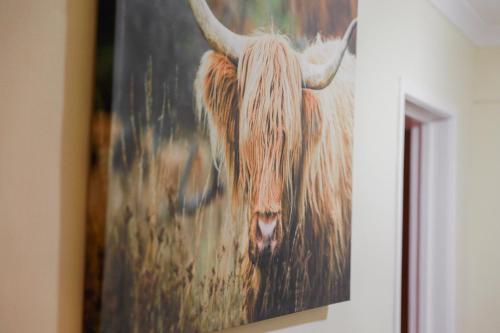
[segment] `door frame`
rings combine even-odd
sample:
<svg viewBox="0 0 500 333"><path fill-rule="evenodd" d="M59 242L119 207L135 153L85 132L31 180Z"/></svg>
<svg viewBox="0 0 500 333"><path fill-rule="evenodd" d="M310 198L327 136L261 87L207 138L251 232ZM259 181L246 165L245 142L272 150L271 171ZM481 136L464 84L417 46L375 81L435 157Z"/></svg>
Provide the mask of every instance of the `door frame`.
<svg viewBox="0 0 500 333"><path fill-rule="evenodd" d="M400 83L400 101L398 117L398 137L396 207L395 267L394 332L399 333L401 322L401 292L403 211L404 155L405 116L407 115L422 123L420 147L422 160L420 181L421 191L426 194L420 198L419 216L421 216L419 238L419 257L423 258L423 264L420 265L419 298L421 302L419 308L420 333L431 333L435 332L452 333L456 331L456 220L456 206L457 116L456 109L429 92L401 78Z"/></svg>

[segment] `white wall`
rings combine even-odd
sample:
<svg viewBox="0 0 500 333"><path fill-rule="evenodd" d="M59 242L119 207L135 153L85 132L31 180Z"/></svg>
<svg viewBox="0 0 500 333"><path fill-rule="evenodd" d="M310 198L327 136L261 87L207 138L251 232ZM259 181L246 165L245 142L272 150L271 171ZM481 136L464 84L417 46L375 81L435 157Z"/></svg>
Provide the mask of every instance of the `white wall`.
<svg viewBox="0 0 500 333"><path fill-rule="evenodd" d="M61 65L64 61L65 20L63 0L52 4L49 10L44 10L41 2L21 5L13 1L2 1L0 5L0 33L2 45L1 53L0 98L2 102L0 113L0 245L0 259L2 263L0 277L0 331L9 332L18 329L25 333L31 328L42 327L48 331L56 331L57 323L59 207L57 190L60 186L58 168L60 156L64 79L64 71ZM32 323L27 323L28 315ZM51 186L44 191L44 186Z"/></svg>
<svg viewBox="0 0 500 333"><path fill-rule="evenodd" d="M463 260L461 267L461 313L463 332L500 332L500 252L498 248L500 233L500 72L500 47L498 48L485 48L478 51L476 58L476 66L473 109L464 116L464 142L464 183L462 201L463 230L461 255Z"/></svg>
<svg viewBox="0 0 500 333"><path fill-rule="evenodd" d="M396 211L399 89L399 78L402 77L443 105L449 106L460 114L460 162L469 161L459 167L461 198L464 208L459 227L461 252L466 260L460 267L461 320L465 332L498 332L498 301L493 299L498 273L498 251L495 245L499 229L498 218L500 212L494 199L500 184L490 181L485 175L494 176L499 164L498 154L490 163L473 163L492 158L484 147L499 139L494 121L498 122L497 105L472 104L473 99L489 99L488 86L475 91L476 60L495 59L497 53L480 52L425 0L359 0L359 17L357 87L354 164L352 266L352 301L230 330L226 332L284 331L289 332L393 332ZM1 68L0 87L0 244L0 332L77 332L80 324L84 189L88 112L90 100L93 18L93 2L80 0L21 1L5 0L0 2L0 64ZM495 79L485 61L481 71ZM497 307L481 309L477 304L487 304Z"/></svg>
<svg viewBox="0 0 500 333"><path fill-rule="evenodd" d="M78 332L80 325L82 296L85 192L86 181L88 122L91 100L94 23L94 2L86 0L1 0L0 5L0 243L0 332Z"/></svg>

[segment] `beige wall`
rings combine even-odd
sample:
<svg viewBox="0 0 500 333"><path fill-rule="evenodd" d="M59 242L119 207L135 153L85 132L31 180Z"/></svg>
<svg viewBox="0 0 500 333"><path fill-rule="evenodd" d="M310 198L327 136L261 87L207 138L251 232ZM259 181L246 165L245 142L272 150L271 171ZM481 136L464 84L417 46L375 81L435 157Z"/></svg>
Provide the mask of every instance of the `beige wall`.
<svg viewBox="0 0 500 333"><path fill-rule="evenodd" d="M463 332L490 332L499 316L481 310L479 305L486 304L500 308L493 292L499 273L488 269L499 262L495 247L500 213L494 199L500 184L489 181L500 165L498 155L490 163L473 161L491 161L489 152L497 148L492 143L499 139L495 125L499 120L497 106L472 102L498 98L488 83L476 91L478 85L471 79L483 72L494 82L497 77L489 69L486 60L493 61L498 51L480 52L425 0L360 0L358 45L357 92L354 163L352 269L352 301L231 330L227 332L283 331L290 332L391 332L393 324L397 173L397 144L400 76L460 114L460 169L460 200L466 203L461 211L459 252L467 259L460 266L459 296ZM0 101L0 272L0 332L77 332L80 322L82 273L84 194L88 114L90 103L92 44L94 21L94 1L72 0L2 0L0 4ZM484 67L476 69L478 58ZM483 330L474 329L481 323Z"/></svg>
<svg viewBox="0 0 500 333"><path fill-rule="evenodd" d="M81 313L83 253L83 229L86 153L92 70L94 11L93 1L49 0L45 1L25 0L1 0L0 6L0 231L0 332L78 332Z"/></svg>
<svg viewBox="0 0 500 333"><path fill-rule="evenodd" d="M465 125L463 135L465 144L463 165L465 174L463 193L463 229L461 254L463 259L461 267L461 289L462 298L460 315L465 332L500 332L500 266L500 252L498 248L500 229L500 172L500 47L482 49L477 52L474 94L474 107L464 117Z"/></svg>

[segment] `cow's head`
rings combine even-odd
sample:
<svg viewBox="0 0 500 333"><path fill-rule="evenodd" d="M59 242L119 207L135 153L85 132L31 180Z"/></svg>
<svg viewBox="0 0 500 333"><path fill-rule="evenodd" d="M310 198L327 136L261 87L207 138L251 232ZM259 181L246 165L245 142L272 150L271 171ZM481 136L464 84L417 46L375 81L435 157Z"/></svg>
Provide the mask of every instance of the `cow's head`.
<svg viewBox="0 0 500 333"><path fill-rule="evenodd" d="M322 89L329 85L338 69L346 49L348 40L356 23L352 23L342 40L343 46L338 54L333 54L330 62L322 64L313 64L304 59L301 54L293 50L286 39L280 35L243 36L235 34L223 26L215 17L204 0L188 0L201 31L215 52L207 53L202 61L199 75L195 84L199 101L198 106L207 110L213 148L226 161L232 186L233 196L237 198L239 206L243 200L245 217L249 222L249 256L256 265L264 265L277 256L285 239L291 237L289 221L298 205L295 201L301 176L304 151L311 148L319 141L322 117L318 102L312 90Z"/></svg>

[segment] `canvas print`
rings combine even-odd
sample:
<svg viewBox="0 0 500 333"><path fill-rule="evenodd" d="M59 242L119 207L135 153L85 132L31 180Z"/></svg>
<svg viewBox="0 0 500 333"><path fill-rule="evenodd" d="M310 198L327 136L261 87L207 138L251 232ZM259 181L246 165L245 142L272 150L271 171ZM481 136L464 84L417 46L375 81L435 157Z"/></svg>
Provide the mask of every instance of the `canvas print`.
<svg viewBox="0 0 500 333"><path fill-rule="evenodd" d="M96 106L92 124L92 156L89 183L86 279L85 331L108 332L210 332L350 299L352 148L356 54L357 0L121 0L100 5Z"/></svg>

